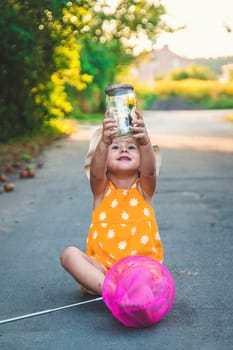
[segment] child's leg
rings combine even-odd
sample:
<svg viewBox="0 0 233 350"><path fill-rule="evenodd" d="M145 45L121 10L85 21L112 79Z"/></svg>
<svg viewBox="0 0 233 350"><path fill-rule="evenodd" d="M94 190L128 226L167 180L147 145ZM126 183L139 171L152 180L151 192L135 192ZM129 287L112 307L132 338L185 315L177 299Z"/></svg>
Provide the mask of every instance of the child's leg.
<svg viewBox="0 0 233 350"><path fill-rule="evenodd" d="M102 296L102 289L104 278L105 278L104 269L102 265L92 258L88 256L76 247L69 247L64 250L61 256L61 263L64 268L69 272L76 281L88 289Z"/></svg>

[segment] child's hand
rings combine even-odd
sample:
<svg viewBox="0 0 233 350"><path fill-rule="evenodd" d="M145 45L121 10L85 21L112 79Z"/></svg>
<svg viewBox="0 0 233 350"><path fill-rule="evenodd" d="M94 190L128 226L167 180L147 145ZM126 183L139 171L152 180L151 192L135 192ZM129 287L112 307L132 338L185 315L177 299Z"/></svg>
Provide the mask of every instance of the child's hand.
<svg viewBox="0 0 233 350"><path fill-rule="evenodd" d="M110 145L112 142L113 137L118 133L118 125L116 121L113 118L109 117L109 113L107 111L105 114L105 117L103 121L103 125L102 140L106 145Z"/></svg>
<svg viewBox="0 0 233 350"><path fill-rule="evenodd" d="M137 139L140 146L141 145L145 145L149 143L150 141L150 139L144 122L142 114L138 111L136 111L137 119L132 121L132 125L130 126L130 130L135 133L134 134L133 137Z"/></svg>

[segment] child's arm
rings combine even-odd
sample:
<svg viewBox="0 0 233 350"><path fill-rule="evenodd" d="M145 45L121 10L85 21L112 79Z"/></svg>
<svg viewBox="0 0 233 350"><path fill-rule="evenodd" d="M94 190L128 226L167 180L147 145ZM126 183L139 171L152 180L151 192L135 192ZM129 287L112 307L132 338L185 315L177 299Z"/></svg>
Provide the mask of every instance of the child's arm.
<svg viewBox="0 0 233 350"><path fill-rule="evenodd" d="M133 122L131 130L135 132L133 137L137 139L140 155L140 173L139 184L146 199L151 200L156 188L156 167L155 156L153 148L141 113L136 111L137 116L137 120Z"/></svg>
<svg viewBox="0 0 233 350"><path fill-rule="evenodd" d="M111 145L113 136L117 132L116 127L117 129L117 123L113 118L109 118L107 112L104 119L103 124L102 136L97 146L93 157L91 162L90 173L90 183L93 194L97 196L104 192L107 184L106 170L106 166L108 150L109 145Z"/></svg>

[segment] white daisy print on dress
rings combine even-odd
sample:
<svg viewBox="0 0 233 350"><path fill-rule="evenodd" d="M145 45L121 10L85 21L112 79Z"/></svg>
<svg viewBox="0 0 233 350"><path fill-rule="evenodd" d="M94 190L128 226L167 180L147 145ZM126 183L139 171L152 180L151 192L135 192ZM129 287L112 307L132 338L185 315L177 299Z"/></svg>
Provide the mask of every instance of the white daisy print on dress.
<svg viewBox="0 0 233 350"><path fill-rule="evenodd" d="M110 229L107 234L107 237L110 239L114 237L115 235L115 231L112 229Z"/></svg>
<svg viewBox="0 0 233 350"><path fill-rule="evenodd" d="M103 243L101 242L99 242L98 245L102 250L103 247Z"/></svg>
<svg viewBox="0 0 233 350"><path fill-rule="evenodd" d="M147 244L149 240L149 239L148 235L143 235L140 240L142 244Z"/></svg>
<svg viewBox="0 0 233 350"><path fill-rule="evenodd" d="M127 243L126 241L121 241L118 243L118 247L121 251L122 250L126 249Z"/></svg>
<svg viewBox="0 0 233 350"><path fill-rule="evenodd" d="M144 208L144 210L143 211L145 216L150 216L150 212L148 208Z"/></svg>
<svg viewBox="0 0 233 350"><path fill-rule="evenodd" d="M131 235L134 236L135 235L137 230L136 227L132 227L131 230Z"/></svg>
<svg viewBox="0 0 233 350"><path fill-rule="evenodd" d="M124 196L126 196L128 192L128 190L123 190L122 192Z"/></svg>
<svg viewBox="0 0 233 350"><path fill-rule="evenodd" d="M102 221L106 219L107 215L106 216L106 212L101 212L99 215L99 219Z"/></svg>
<svg viewBox="0 0 233 350"><path fill-rule="evenodd" d="M112 209L113 208L116 208L118 204L118 203L117 199L114 199L111 204Z"/></svg>
<svg viewBox="0 0 233 350"><path fill-rule="evenodd" d="M123 211L121 215L121 218L124 220L128 220L129 216L129 214L125 211Z"/></svg>
<svg viewBox="0 0 233 350"><path fill-rule="evenodd" d="M92 238L95 239L98 237L98 232L95 230L93 233Z"/></svg>
<svg viewBox="0 0 233 350"><path fill-rule="evenodd" d="M160 235L158 231L155 235L155 239L158 240L160 240Z"/></svg>
<svg viewBox="0 0 233 350"><path fill-rule="evenodd" d="M107 223L103 222L102 224L101 222L101 227L107 227L109 225Z"/></svg>
<svg viewBox="0 0 233 350"><path fill-rule="evenodd" d="M155 247L153 245L152 249L152 253L156 253L157 251Z"/></svg>
<svg viewBox="0 0 233 350"><path fill-rule="evenodd" d="M134 251L131 251L130 255L133 256L135 256L137 254L137 250L132 250Z"/></svg>
<svg viewBox="0 0 233 350"><path fill-rule="evenodd" d="M129 203L130 205L130 206L134 207L138 205L138 200L135 198L131 198Z"/></svg>

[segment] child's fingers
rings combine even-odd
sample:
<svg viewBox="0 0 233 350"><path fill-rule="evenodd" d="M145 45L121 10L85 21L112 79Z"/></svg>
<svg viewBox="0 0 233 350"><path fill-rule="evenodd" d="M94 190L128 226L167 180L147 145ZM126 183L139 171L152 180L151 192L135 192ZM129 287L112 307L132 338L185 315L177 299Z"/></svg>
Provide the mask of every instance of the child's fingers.
<svg viewBox="0 0 233 350"><path fill-rule="evenodd" d="M104 118L103 122L112 122L110 121L114 122L115 120L115 119L108 116L105 117L107 118Z"/></svg>
<svg viewBox="0 0 233 350"><path fill-rule="evenodd" d="M118 125L116 121L112 118L110 118L106 117L103 122L103 137L106 137L112 139L119 131Z"/></svg>
<svg viewBox="0 0 233 350"><path fill-rule="evenodd" d="M104 115L105 119L110 117L110 114L108 110L106 110Z"/></svg>
<svg viewBox="0 0 233 350"><path fill-rule="evenodd" d="M104 119L103 124L103 128L105 129L114 128L112 127L117 127L117 122L112 118L108 118L108 117Z"/></svg>
<svg viewBox="0 0 233 350"><path fill-rule="evenodd" d="M135 135L140 138L140 137L144 137L146 135L146 131L144 127L130 127L130 129L134 134Z"/></svg>
<svg viewBox="0 0 233 350"><path fill-rule="evenodd" d="M138 110L135 110L136 116L137 114L137 119L140 120L138 119L143 119L142 113Z"/></svg>
<svg viewBox="0 0 233 350"><path fill-rule="evenodd" d="M138 120L133 120L132 123L132 127L135 128L145 128L145 124L143 119L136 119ZM137 130L138 129L134 130L137 131Z"/></svg>

